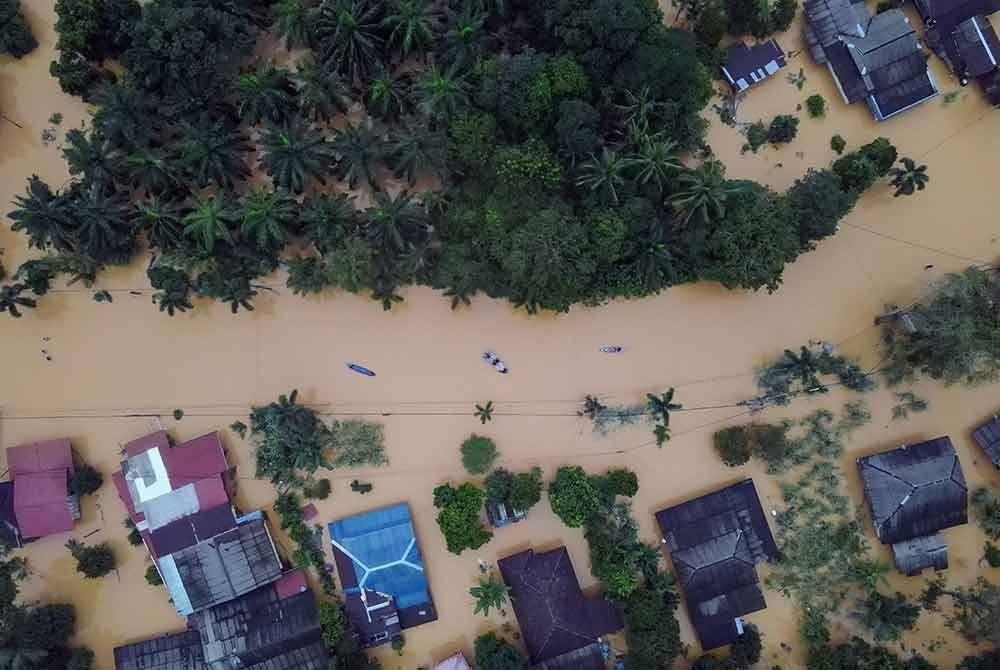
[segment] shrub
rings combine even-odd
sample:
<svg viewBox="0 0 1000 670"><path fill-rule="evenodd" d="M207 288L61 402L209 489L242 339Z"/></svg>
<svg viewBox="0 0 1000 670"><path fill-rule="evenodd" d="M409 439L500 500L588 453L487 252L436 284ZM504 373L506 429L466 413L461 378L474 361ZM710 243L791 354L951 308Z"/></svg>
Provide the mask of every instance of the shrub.
<svg viewBox="0 0 1000 670"><path fill-rule="evenodd" d="M404 635L400 633L393 637L391 644L391 648L396 651L397 655L402 656L405 645L405 639Z"/></svg>
<svg viewBox="0 0 1000 670"><path fill-rule="evenodd" d="M633 497L637 492L639 487L636 474L630 470L626 469L614 469L608 471L606 476L608 491L613 496L622 495L620 496Z"/></svg>
<svg viewBox="0 0 1000 670"><path fill-rule="evenodd" d="M673 661L681 655L683 648L680 638L680 628L675 613L679 601L675 592L673 578L668 573L658 573L639 588L633 591L625 601L623 611L626 639L629 651L628 670L659 670L672 667Z"/></svg>
<svg viewBox="0 0 1000 670"><path fill-rule="evenodd" d="M528 473L517 473L514 477L510 491L509 504L515 509L526 512L540 501L542 488L542 473L540 468L535 467Z"/></svg>
<svg viewBox="0 0 1000 670"><path fill-rule="evenodd" d="M149 585L158 586L163 584L163 581L155 565L152 564L147 567L145 573L145 579Z"/></svg>
<svg viewBox="0 0 1000 670"><path fill-rule="evenodd" d="M66 670L93 670L95 659L95 653L90 649L85 647L74 648L66 664Z"/></svg>
<svg viewBox="0 0 1000 670"><path fill-rule="evenodd" d="M891 596L886 596L874 591L865 600L861 601L861 623L872 632L876 641L895 641L899 639L902 633L914 629L921 610L919 606L910 602L903 593L897 592Z"/></svg>
<svg viewBox="0 0 1000 670"><path fill-rule="evenodd" d="M768 139L768 129L763 121L756 121L748 126L746 132L747 143L742 148L743 152L749 150L756 154L758 149L766 143Z"/></svg>
<svg viewBox="0 0 1000 670"><path fill-rule="evenodd" d="M514 474L503 468L497 468L486 477L485 482L487 496L487 500L492 503L507 503L511 496L511 492L514 480Z"/></svg>
<svg viewBox="0 0 1000 670"><path fill-rule="evenodd" d="M709 47L716 47L728 31L729 20L722 3L718 0L706 3L706 4L699 14L694 30L695 34L703 44Z"/></svg>
<svg viewBox="0 0 1000 670"><path fill-rule="evenodd" d="M33 51L38 45L27 23L19 10L19 0L1 0L0 5L0 53L6 53L18 59Z"/></svg>
<svg viewBox="0 0 1000 670"><path fill-rule="evenodd" d="M343 421L335 421L330 428L330 436L333 452L333 466L338 467L383 466L389 462L385 452L384 433L382 424L356 418Z"/></svg>
<svg viewBox="0 0 1000 670"><path fill-rule="evenodd" d="M332 487L328 478L322 478L321 479L306 483L303 489L303 493L304 497L311 499L325 500L329 497Z"/></svg>
<svg viewBox="0 0 1000 670"><path fill-rule="evenodd" d="M467 112L456 115L451 119L449 127L449 151L453 158L466 167L474 170L478 170L486 165L492 157L496 143L496 122L493 115L486 113Z"/></svg>
<svg viewBox="0 0 1000 670"><path fill-rule="evenodd" d="M143 540L140 532L135 525L131 518L126 518L123 525L130 530L126 538L131 546L139 546L143 544Z"/></svg>
<svg viewBox="0 0 1000 670"><path fill-rule="evenodd" d="M810 95L806 100L806 108L811 118L820 118L825 116L826 107L825 100L822 96L818 94Z"/></svg>
<svg viewBox="0 0 1000 670"><path fill-rule="evenodd" d="M876 167L879 177L885 177L896 163L898 156L897 150L886 137L879 137L871 142L861 147L859 150L860 155L870 160Z"/></svg>
<svg viewBox="0 0 1000 670"><path fill-rule="evenodd" d="M798 6L797 0L776 0L772 6L770 12L770 24L769 29L771 33L779 32L783 32L789 28L794 19Z"/></svg>
<svg viewBox="0 0 1000 670"><path fill-rule="evenodd" d="M68 489L71 494L79 495L89 495L99 490L103 483L103 475L97 470L88 464L80 464L75 467L74 472L68 483Z"/></svg>
<svg viewBox="0 0 1000 670"><path fill-rule="evenodd" d="M991 490L981 487L974 492L971 501L978 524L991 540L1000 540L1000 497L995 496Z"/></svg>
<svg viewBox="0 0 1000 670"><path fill-rule="evenodd" d="M320 602L318 606L319 620L321 628L321 637L324 647L331 652L337 651L340 644L343 639L348 627L348 623L342 603L338 600Z"/></svg>
<svg viewBox="0 0 1000 670"><path fill-rule="evenodd" d="M102 577L115 569L116 563L114 555L109 544L105 542L94 546L88 546L74 539L67 542L66 546L77 562L77 571L89 579Z"/></svg>
<svg viewBox="0 0 1000 670"><path fill-rule="evenodd" d="M986 542L984 545L984 553L983 558L991 568L995 568L1000 567L1000 547L998 547L991 542Z"/></svg>
<svg viewBox="0 0 1000 670"><path fill-rule="evenodd" d="M562 167L542 143L533 141L523 145L502 147L497 150L495 157L495 170L500 183L512 193L518 193L542 191L551 191L559 186L562 175Z"/></svg>
<svg viewBox="0 0 1000 670"><path fill-rule="evenodd" d="M479 670L525 670L527 666L527 659L511 644L493 632L489 632L476 638L474 645L475 667Z"/></svg>
<svg viewBox="0 0 1000 670"><path fill-rule="evenodd" d="M772 144L790 143L797 135L799 122L798 118L792 115L777 115L772 121L768 129L768 141Z"/></svg>
<svg viewBox="0 0 1000 670"><path fill-rule="evenodd" d="M857 201L857 193L842 189L841 179L832 171L809 169L803 177L797 180L785 194L784 199L792 222L798 231L800 247L804 250L815 249L815 242L834 234L843 218L850 212Z"/></svg>
<svg viewBox="0 0 1000 670"><path fill-rule="evenodd" d="M840 134L836 134L831 137L830 144L831 148L836 154L841 155L846 147L846 141Z"/></svg>
<svg viewBox="0 0 1000 670"><path fill-rule="evenodd" d="M750 460L751 454L749 439L749 432L746 426L732 426L716 432L713 436L713 444L720 458L725 465L732 467L743 465Z"/></svg>
<svg viewBox="0 0 1000 670"><path fill-rule="evenodd" d="M433 494L435 507L439 509L437 522L445 538L449 552L459 554L466 549L477 549L492 538L492 533L482 527L481 512L486 496L485 491L470 483L466 483L456 488L446 484L435 488Z"/></svg>
<svg viewBox="0 0 1000 670"><path fill-rule="evenodd" d="M594 514L598 511L601 501L600 493L587 473L580 466L565 466L558 469L554 481L549 484L549 500L553 511L568 527L580 527Z"/></svg>
<svg viewBox="0 0 1000 670"><path fill-rule="evenodd" d="M843 156L833 163L833 171L840 178L842 189L846 191L852 191L859 194L871 187L878 179L878 167L870 160L857 152L854 152Z"/></svg>
<svg viewBox="0 0 1000 670"><path fill-rule="evenodd" d="M488 471L497 457L497 450L493 441L489 438L473 434L464 441L461 447L462 461L464 468L471 474L483 474Z"/></svg>

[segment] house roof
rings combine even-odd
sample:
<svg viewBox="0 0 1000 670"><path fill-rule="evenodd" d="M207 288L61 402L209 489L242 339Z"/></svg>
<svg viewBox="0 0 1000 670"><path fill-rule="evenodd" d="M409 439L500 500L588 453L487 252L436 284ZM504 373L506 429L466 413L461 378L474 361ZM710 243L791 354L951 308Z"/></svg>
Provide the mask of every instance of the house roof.
<svg viewBox="0 0 1000 670"><path fill-rule="evenodd" d="M947 569L948 565L948 558L947 545L939 533L934 534L903 541L891 545L891 550L896 567L901 572L909 576L917 575L925 569L931 567L937 570Z"/></svg>
<svg viewBox="0 0 1000 670"><path fill-rule="evenodd" d="M289 667L298 670L326 670L330 660L321 641L321 634L314 594L308 590L282 595L275 582L234 599L193 614L188 621L200 633L206 667L210 670L229 670L235 667L259 670L282 670ZM304 577L299 570L289 574L296 574L304 583Z"/></svg>
<svg viewBox="0 0 1000 670"><path fill-rule="evenodd" d="M116 647L113 652L116 670L205 670L200 636L197 631L185 630L185 631Z"/></svg>
<svg viewBox="0 0 1000 670"><path fill-rule="evenodd" d="M611 603L601 598L584 598L566 548L562 547L550 551L538 553L530 549L497 561L505 583L510 587L510 598L521 629L523 639L533 663L539 663L590 645L602 635L616 631L624 627L620 614Z"/></svg>
<svg viewBox="0 0 1000 670"><path fill-rule="evenodd" d="M202 541L211 539L238 526L231 505L228 501L221 505L192 513L155 529L149 532L149 547L151 554L155 557L165 556L195 545Z"/></svg>
<svg viewBox="0 0 1000 670"><path fill-rule="evenodd" d="M22 473L14 483L14 508L17 524L23 537L28 538L35 538L73 530L74 518L70 507L67 486L67 469L60 469L41 472Z"/></svg>
<svg viewBox="0 0 1000 670"><path fill-rule="evenodd" d="M758 562L777 558L777 548L752 481L748 479L739 483L657 512L656 518L684 594L688 612L703 649L707 650L730 643L739 636L735 618L767 607L755 567Z"/></svg>
<svg viewBox="0 0 1000 670"><path fill-rule="evenodd" d="M596 642L586 646L546 660L531 666L531 670L606 670L607 662L600 643Z"/></svg>
<svg viewBox="0 0 1000 670"><path fill-rule="evenodd" d="M0 542L6 542L16 546L19 542L19 533L14 508L14 486L13 482L0 482Z"/></svg>
<svg viewBox="0 0 1000 670"><path fill-rule="evenodd" d="M878 538L885 544L892 544L935 533L940 530L967 523L967 488L959 459L949 437L940 438L861 458L857 462Z"/></svg>
<svg viewBox="0 0 1000 670"><path fill-rule="evenodd" d="M348 599L362 600L362 588L390 596L399 615L399 624L403 629L437 620L437 617L408 505L400 503L332 522L328 527L339 572ZM348 613L357 612L357 608L348 603ZM357 623L367 625L372 622L364 621Z"/></svg>
<svg viewBox="0 0 1000 670"><path fill-rule="evenodd" d="M981 16L973 16L957 25L948 38L944 40L944 46L949 62L958 75L969 78L980 77L997 69L1000 56L1000 42L994 29L988 20Z"/></svg>
<svg viewBox="0 0 1000 670"><path fill-rule="evenodd" d="M70 439L67 438L38 442L7 448L7 464L11 474L11 479L16 481L17 477L25 474L59 470L66 470L72 473L74 469Z"/></svg>
<svg viewBox="0 0 1000 670"><path fill-rule="evenodd" d="M1000 416L994 416L992 419L977 428L973 433L973 438L977 445L983 450L994 466L1000 468Z"/></svg>
<svg viewBox="0 0 1000 670"><path fill-rule="evenodd" d="M774 39L766 42L749 47L743 42L738 42L728 47L726 63L721 69L731 88L736 92L740 92L770 76L786 65L784 52Z"/></svg>
<svg viewBox="0 0 1000 670"><path fill-rule="evenodd" d="M278 579L281 573L281 564L261 512L254 512L237 519L237 527L195 545L161 557L158 561L159 568L178 614L188 615L211 606L226 602Z"/></svg>
<svg viewBox="0 0 1000 670"><path fill-rule="evenodd" d="M932 22L934 28L946 33L951 31L955 26L971 17L979 15L984 16L1000 11L1000 0L914 0L915 7L925 22Z"/></svg>
<svg viewBox="0 0 1000 670"><path fill-rule="evenodd" d="M434 666L434 670L471 670L471 669L463 653L461 652L456 652L455 654L441 661Z"/></svg>

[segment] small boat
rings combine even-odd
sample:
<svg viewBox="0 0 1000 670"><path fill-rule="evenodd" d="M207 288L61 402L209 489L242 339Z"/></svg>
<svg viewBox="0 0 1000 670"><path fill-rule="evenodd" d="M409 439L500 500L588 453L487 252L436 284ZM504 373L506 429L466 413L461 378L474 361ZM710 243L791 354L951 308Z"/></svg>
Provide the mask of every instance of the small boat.
<svg viewBox="0 0 1000 670"><path fill-rule="evenodd" d="M620 353L623 351L623 347L619 346L603 346L598 350L603 353Z"/></svg>
<svg viewBox="0 0 1000 670"><path fill-rule="evenodd" d="M350 363L346 365L350 369L358 373L371 377L375 377L376 373L373 371L358 364Z"/></svg>
<svg viewBox="0 0 1000 670"><path fill-rule="evenodd" d="M498 372L502 374L508 374L508 369L501 359L494 353L490 351L485 351L482 356L482 360L493 368Z"/></svg>

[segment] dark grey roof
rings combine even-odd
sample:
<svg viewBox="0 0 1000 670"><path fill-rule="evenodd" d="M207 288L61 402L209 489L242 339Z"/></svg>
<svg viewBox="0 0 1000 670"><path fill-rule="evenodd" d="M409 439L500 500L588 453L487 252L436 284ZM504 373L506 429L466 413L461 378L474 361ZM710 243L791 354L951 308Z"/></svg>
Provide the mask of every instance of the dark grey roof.
<svg viewBox="0 0 1000 670"><path fill-rule="evenodd" d="M236 527L236 522L231 505L227 504L196 512L170 522L152 531L150 535L154 556L164 556L194 545L203 540L209 539Z"/></svg>
<svg viewBox="0 0 1000 670"><path fill-rule="evenodd" d="M707 650L730 643L738 636L735 618L766 607L755 567L756 563L777 558L777 548L752 481L747 480L656 513L656 518L682 589L689 614L703 649Z"/></svg>
<svg viewBox="0 0 1000 670"><path fill-rule="evenodd" d="M950 35L944 42L944 47L947 53L947 59L953 70L961 77L972 78L983 76L997 69L1000 56L1000 42L994 29L988 20L981 16L973 16L957 25Z"/></svg>
<svg viewBox="0 0 1000 670"><path fill-rule="evenodd" d="M0 482L0 541L4 541L15 546L19 546L19 532L14 511L14 483L9 481Z"/></svg>
<svg viewBox="0 0 1000 670"><path fill-rule="evenodd" d="M734 92L741 92L770 76L786 65L785 55L779 44L774 39L766 42L749 47L743 42L738 42L728 47L726 64L721 68L724 75Z"/></svg>
<svg viewBox="0 0 1000 670"><path fill-rule="evenodd" d="M989 15L1000 11L1000 0L915 0L914 4L924 21L932 23L935 28L947 33L964 20L977 15Z"/></svg>
<svg viewBox="0 0 1000 670"><path fill-rule="evenodd" d="M171 634L114 648L115 670L207 670L204 663L200 637L197 631L188 630L179 633Z"/></svg>
<svg viewBox="0 0 1000 670"><path fill-rule="evenodd" d="M942 437L929 441L861 458L857 462L878 538L885 544L892 544L932 534L940 530L967 522L967 488L960 462L949 437Z"/></svg>
<svg viewBox="0 0 1000 670"><path fill-rule="evenodd" d="M189 618L189 623L200 632L206 666L210 670L229 670L236 668L267 670L282 670L286 668L296 668L300 670L326 670L329 660L322 644L314 595L308 590L281 599L272 584L232 600L196 613Z"/></svg>
<svg viewBox="0 0 1000 670"><path fill-rule="evenodd" d="M890 546L897 569L901 572L909 576L917 575L925 569L931 567L937 570L946 569L948 565L948 557L947 546L939 533L929 535L897 543Z"/></svg>
<svg viewBox="0 0 1000 670"><path fill-rule="evenodd" d="M228 601L278 579L281 573L281 564L262 515L256 512L238 519L238 527L175 553L159 558L160 570L178 612L186 615Z"/></svg>
<svg viewBox="0 0 1000 670"><path fill-rule="evenodd" d="M613 604L601 598L584 598L566 548L562 547L547 552L537 553L530 549L497 561L505 583L510 587L510 598L521 629L522 636L532 661L537 664L591 645L602 635L620 630L623 626L620 614Z"/></svg>
<svg viewBox="0 0 1000 670"><path fill-rule="evenodd" d="M532 670L604 670L608 667L602 651L600 643L594 643L536 664L532 666Z"/></svg>

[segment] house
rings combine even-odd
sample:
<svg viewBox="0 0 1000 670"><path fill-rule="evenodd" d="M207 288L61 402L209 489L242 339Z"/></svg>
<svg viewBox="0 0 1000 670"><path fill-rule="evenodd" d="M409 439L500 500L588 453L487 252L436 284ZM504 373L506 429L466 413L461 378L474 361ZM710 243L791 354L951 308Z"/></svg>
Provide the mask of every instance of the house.
<svg viewBox="0 0 1000 670"><path fill-rule="evenodd" d="M929 47L942 58L964 86L974 79L980 84L989 102L994 105L1000 105L1000 41L987 16L1000 11L1000 0L914 0L915 7L926 25L925 36Z"/></svg>
<svg viewBox="0 0 1000 670"><path fill-rule="evenodd" d="M766 42L749 47L743 42L738 42L728 47L726 63L721 69L734 94L740 93L771 76L786 65L785 55L779 44L774 39Z"/></svg>
<svg viewBox="0 0 1000 670"><path fill-rule="evenodd" d="M743 631L742 616L764 609L766 604L755 565L763 561L774 561L779 553L752 480L747 480L657 512L655 516L673 564L674 570L683 593L688 613L703 650L707 651L734 642Z"/></svg>
<svg viewBox="0 0 1000 670"><path fill-rule="evenodd" d="M430 592L408 504L400 503L332 522L328 526L335 560L344 592L347 615L357 634L359 644L366 648L384 644L400 634L402 630L437 620L437 613Z"/></svg>
<svg viewBox="0 0 1000 670"><path fill-rule="evenodd" d="M330 660L323 644L314 594L307 587L304 574L297 569L284 575L277 581L232 600L195 613L189 619L189 626L199 632L206 670L230 670L237 667L246 670L326 670Z"/></svg>
<svg viewBox="0 0 1000 670"><path fill-rule="evenodd" d="M601 636L620 630L623 626L621 615L613 603L602 598L585 598L581 590L566 547L559 548L539 553L529 549L498 561L498 567L505 583L510 589L510 599L521 630L522 637L534 667L539 670L602 670L606 667L600 643Z"/></svg>
<svg viewBox="0 0 1000 670"><path fill-rule="evenodd" d="M890 546L898 571L913 576L929 566L939 570L948 566L947 545L939 534L940 530L967 523L967 488L959 459L949 437L940 438L857 459L858 466L877 537L882 543Z"/></svg>
<svg viewBox="0 0 1000 670"><path fill-rule="evenodd" d="M13 506L16 523L21 539L31 539L71 531L75 521L80 518L79 498L68 491L68 484L74 470L71 446L69 439L54 440L23 445L7 449L7 463L13 485Z"/></svg>
<svg viewBox="0 0 1000 670"><path fill-rule="evenodd" d="M1000 470L1000 417L995 415L992 419L976 429L973 433L973 439L989 458L996 468Z"/></svg>
<svg viewBox="0 0 1000 670"><path fill-rule="evenodd" d="M113 650L115 670L205 670L201 637L197 631L186 630L182 632L164 635L159 637L117 647Z"/></svg>
<svg viewBox="0 0 1000 670"><path fill-rule="evenodd" d="M819 65L827 65L845 102L850 104L864 99L875 119L881 122L934 97L940 92L925 59L917 36L906 15L899 9L890 9L872 16L864 3L850 0L805 0L803 5L804 23L803 35L813 60Z"/></svg>
<svg viewBox="0 0 1000 670"><path fill-rule="evenodd" d="M433 670L471 670L471 668L462 652L458 652L438 663L434 666Z"/></svg>
<svg viewBox="0 0 1000 670"><path fill-rule="evenodd" d="M282 571L280 560L262 513L258 511L236 518L236 527L179 551L158 557L156 564L178 614L190 615L203 609L227 602L278 579Z"/></svg>

